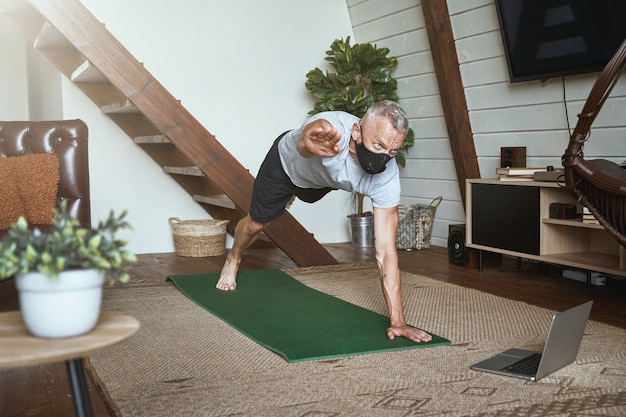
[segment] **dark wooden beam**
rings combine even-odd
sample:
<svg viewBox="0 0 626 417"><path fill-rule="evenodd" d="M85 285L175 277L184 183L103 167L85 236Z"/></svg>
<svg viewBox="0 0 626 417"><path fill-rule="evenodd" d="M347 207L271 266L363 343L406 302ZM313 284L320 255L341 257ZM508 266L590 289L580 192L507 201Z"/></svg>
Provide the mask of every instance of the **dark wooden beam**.
<svg viewBox="0 0 626 417"><path fill-rule="evenodd" d="M463 86L448 9L445 0L421 0L422 7L442 103L448 133L456 170L462 201L465 207L465 180L469 178L480 178L480 172L478 164Z"/></svg>

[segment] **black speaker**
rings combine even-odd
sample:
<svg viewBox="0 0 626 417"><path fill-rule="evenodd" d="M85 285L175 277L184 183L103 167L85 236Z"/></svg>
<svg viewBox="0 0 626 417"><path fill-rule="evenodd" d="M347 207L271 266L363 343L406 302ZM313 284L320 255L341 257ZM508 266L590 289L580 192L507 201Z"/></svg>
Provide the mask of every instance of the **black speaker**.
<svg viewBox="0 0 626 417"><path fill-rule="evenodd" d="M526 167L526 147L501 147L501 159L500 168L507 168Z"/></svg>
<svg viewBox="0 0 626 417"><path fill-rule="evenodd" d="M466 247L466 228L465 224L453 224L449 226L448 245L449 263L459 266L463 266L467 268L478 268L480 263L479 255L479 251L475 249ZM502 255L486 251L482 251L483 257L483 268L501 265L502 261Z"/></svg>
<svg viewBox="0 0 626 417"><path fill-rule="evenodd" d="M470 252L466 245L465 224L458 224L454 225L449 225L448 247L449 261L458 266L463 266L467 264L469 260Z"/></svg>

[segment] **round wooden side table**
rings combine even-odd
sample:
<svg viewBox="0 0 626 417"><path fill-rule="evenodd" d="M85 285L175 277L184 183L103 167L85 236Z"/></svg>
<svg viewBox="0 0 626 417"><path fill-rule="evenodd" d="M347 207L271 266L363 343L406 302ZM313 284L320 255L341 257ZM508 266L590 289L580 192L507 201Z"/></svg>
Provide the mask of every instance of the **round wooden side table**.
<svg viewBox="0 0 626 417"><path fill-rule="evenodd" d="M71 338L51 339L34 337L26 330L20 311L0 312L0 368L7 368L38 365L62 361L66 361L77 417L92 417L92 412L82 359L96 352L123 342L137 332L140 326L139 322L133 317L119 313L102 311L95 328L87 334Z"/></svg>

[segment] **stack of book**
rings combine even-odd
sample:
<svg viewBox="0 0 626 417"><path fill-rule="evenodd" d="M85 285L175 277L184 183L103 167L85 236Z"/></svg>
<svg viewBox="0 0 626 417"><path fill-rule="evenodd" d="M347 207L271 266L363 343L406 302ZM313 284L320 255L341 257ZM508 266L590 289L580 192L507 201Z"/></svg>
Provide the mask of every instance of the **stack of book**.
<svg viewBox="0 0 626 417"><path fill-rule="evenodd" d="M512 167L510 168L496 168L496 173L499 177L501 181L533 181L534 173L540 171L546 171L546 167Z"/></svg>
<svg viewBox="0 0 626 417"><path fill-rule="evenodd" d="M583 207L582 217L582 221L583 223L592 224L599 224L599 222L593 215L589 210L587 207Z"/></svg>

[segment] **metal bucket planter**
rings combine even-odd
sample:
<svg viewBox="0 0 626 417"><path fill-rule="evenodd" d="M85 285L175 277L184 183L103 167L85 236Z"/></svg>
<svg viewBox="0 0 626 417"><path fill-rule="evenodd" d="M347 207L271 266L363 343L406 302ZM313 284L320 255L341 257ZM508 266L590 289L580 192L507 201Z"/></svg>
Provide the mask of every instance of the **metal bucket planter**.
<svg viewBox="0 0 626 417"><path fill-rule="evenodd" d="M350 230L352 246L358 248L365 248L374 247L374 219L372 213L365 213L363 214L354 214L347 216L350 220Z"/></svg>

